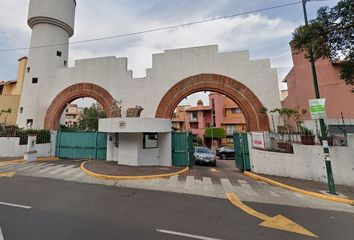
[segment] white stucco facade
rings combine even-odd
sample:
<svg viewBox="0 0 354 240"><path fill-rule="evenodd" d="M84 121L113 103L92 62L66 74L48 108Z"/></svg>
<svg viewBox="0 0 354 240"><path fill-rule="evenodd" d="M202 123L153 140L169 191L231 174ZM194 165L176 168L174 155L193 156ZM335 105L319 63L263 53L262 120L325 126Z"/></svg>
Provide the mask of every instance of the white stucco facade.
<svg viewBox="0 0 354 240"><path fill-rule="evenodd" d="M20 145L20 138L18 137L0 137L0 157L19 157L20 160L24 155L27 150L27 145ZM54 156L53 149L54 144L52 142L50 143L40 144L36 144L36 149L38 158L39 157L45 157Z"/></svg>
<svg viewBox="0 0 354 240"><path fill-rule="evenodd" d="M171 166L172 162L171 127L171 120L150 118L108 118L99 120L99 132L108 132L107 147L107 161L115 161L122 165L141 166L149 165L162 166ZM148 137L148 133L158 137L155 141L156 145L150 146L144 142L144 138Z"/></svg>
<svg viewBox="0 0 354 240"><path fill-rule="evenodd" d="M107 57L77 60L74 67L68 68L63 64L68 58L68 46L64 45L42 48L32 48L29 53L28 66L31 70L26 73L26 77L20 104L24 111L18 115L18 123L19 127L25 127L29 119L33 119L33 128L43 128L46 111L53 100L62 90L76 83L91 83L96 84L107 90L116 99L121 99L123 111L138 104L143 107L142 117L153 118L162 98L171 87L185 78L203 73L223 75L239 81L251 90L259 99L264 106L269 109L280 107L279 94L276 69L272 68L269 59L250 59L248 51L241 51L224 53L219 51L217 45L181 49L167 50L152 56L152 68L147 69L145 78L133 78L131 71L127 69L127 58ZM31 47L63 43L67 43L74 27L75 5L74 0L30 0L29 21L32 30ZM32 83L32 78L38 78L38 83ZM63 52L61 57L57 56L57 51ZM30 19L40 19L35 21Z"/></svg>
<svg viewBox="0 0 354 240"><path fill-rule="evenodd" d="M294 154L271 152L250 148L250 157L252 172L271 175L324 182L327 182L326 168L324 159L322 146L318 145L309 145L293 144ZM354 186L354 135L348 135L348 146L336 146L330 147L331 161L335 183L341 185Z"/></svg>

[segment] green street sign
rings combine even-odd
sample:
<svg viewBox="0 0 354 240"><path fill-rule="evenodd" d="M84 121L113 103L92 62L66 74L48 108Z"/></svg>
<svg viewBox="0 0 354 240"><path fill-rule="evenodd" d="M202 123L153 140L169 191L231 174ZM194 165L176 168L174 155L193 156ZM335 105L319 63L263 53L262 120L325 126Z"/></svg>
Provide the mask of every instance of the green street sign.
<svg viewBox="0 0 354 240"><path fill-rule="evenodd" d="M321 119L326 118L325 105L325 99L323 98L321 99L309 99L309 107L312 119Z"/></svg>

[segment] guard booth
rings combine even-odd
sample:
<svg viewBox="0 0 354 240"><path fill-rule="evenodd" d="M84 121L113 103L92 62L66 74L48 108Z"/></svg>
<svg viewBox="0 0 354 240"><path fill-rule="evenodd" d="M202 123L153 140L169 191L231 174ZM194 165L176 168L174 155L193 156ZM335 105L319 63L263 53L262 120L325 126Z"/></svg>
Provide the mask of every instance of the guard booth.
<svg viewBox="0 0 354 240"><path fill-rule="evenodd" d="M194 137L191 133L183 132L173 132L172 135L172 165L175 166L189 166L189 167L193 166L195 162L194 153L193 139Z"/></svg>
<svg viewBox="0 0 354 240"><path fill-rule="evenodd" d="M245 171L250 171L251 167L249 153L248 137L247 133L234 133L233 138L234 142L235 160L236 167L240 169L242 172Z"/></svg>
<svg viewBox="0 0 354 240"><path fill-rule="evenodd" d="M99 119L99 132L107 133L107 161L115 161L119 164L123 165L138 166L171 166L171 131L172 131L170 119L149 118L129 117L125 118L109 118Z"/></svg>

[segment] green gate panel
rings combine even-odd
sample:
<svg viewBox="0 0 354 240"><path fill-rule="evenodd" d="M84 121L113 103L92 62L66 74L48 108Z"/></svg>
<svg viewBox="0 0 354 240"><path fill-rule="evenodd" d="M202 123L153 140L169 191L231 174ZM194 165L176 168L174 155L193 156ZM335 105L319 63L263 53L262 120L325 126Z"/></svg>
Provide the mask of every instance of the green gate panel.
<svg viewBox="0 0 354 240"><path fill-rule="evenodd" d="M106 159L107 137L107 133L90 132L78 131L59 131L57 137L56 152L56 156L61 158L78 159L93 159L104 160Z"/></svg>
<svg viewBox="0 0 354 240"><path fill-rule="evenodd" d="M250 158L249 153L248 136L248 134L246 133L242 133L242 140L243 158L243 166L244 170L249 171L251 170Z"/></svg>
<svg viewBox="0 0 354 240"><path fill-rule="evenodd" d="M235 161L237 169L238 168L242 171L250 171L251 167L249 153L248 137L247 133L234 133L233 137L234 141Z"/></svg>
<svg viewBox="0 0 354 240"><path fill-rule="evenodd" d="M192 134L184 133L174 133L176 132L172 133L172 165L175 166L189 166L191 167L194 163L194 153L193 140L193 136Z"/></svg>
<svg viewBox="0 0 354 240"><path fill-rule="evenodd" d="M242 171L244 170L243 161L243 156L241 142L240 138L240 134L238 133L234 133L233 138L234 143L235 161L236 167L240 169Z"/></svg>
<svg viewBox="0 0 354 240"><path fill-rule="evenodd" d="M107 146L107 133L98 133L97 138L97 155L96 159L99 160L106 160Z"/></svg>

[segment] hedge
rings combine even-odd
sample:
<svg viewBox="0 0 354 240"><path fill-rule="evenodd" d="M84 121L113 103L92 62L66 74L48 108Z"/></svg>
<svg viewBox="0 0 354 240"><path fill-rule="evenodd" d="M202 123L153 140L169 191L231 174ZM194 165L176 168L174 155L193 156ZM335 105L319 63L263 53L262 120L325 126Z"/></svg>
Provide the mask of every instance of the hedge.
<svg viewBox="0 0 354 240"><path fill-rule="evenodd" d="M221 139L226 137L225 130L222 128L206 128L205 131L205 138L219 138Z"/></svg>

